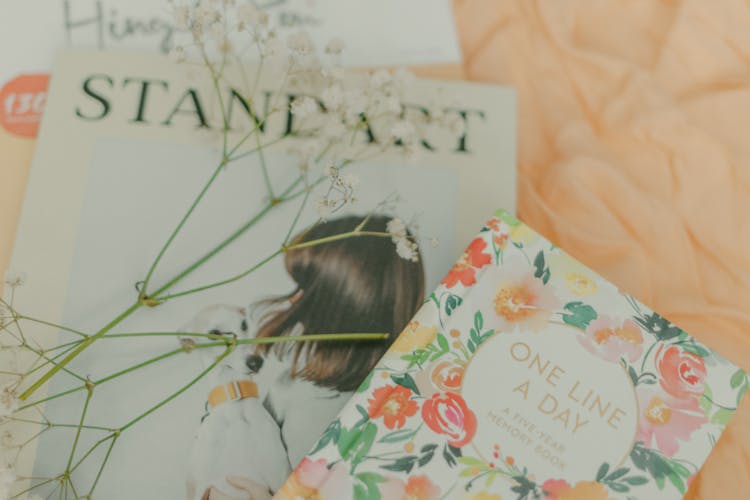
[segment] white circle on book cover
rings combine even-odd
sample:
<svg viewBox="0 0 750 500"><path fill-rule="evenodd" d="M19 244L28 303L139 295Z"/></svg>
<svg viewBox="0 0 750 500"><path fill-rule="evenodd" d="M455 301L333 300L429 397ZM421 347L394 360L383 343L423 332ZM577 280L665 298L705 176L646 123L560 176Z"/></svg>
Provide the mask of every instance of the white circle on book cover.
<svg viewBox="0 0 750 500"><path fill-rule="evenodd" d="M601 464L608 463L611 470L624 462L632 448L637 428L637 401L633 385L622 365L599 358L586 350L574 336L582 334L569 326L551 324L541 333L521 331L498 333L483 343L474 354L466 370L461 392L467 404L477 416L476 434L470 445L483 459L499 468L526 468L541 481L548 479L565 479L569 481L594 480Z"/></svg>

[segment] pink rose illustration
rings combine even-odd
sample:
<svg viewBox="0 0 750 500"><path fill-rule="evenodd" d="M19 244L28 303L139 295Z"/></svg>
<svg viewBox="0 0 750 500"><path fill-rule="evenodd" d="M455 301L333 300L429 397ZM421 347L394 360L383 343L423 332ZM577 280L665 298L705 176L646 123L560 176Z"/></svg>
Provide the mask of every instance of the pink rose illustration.
<svg viewBox="0 0 750 500"><path fill-rule="evenodd" d="M641 330L633 320L628 319L621 322L617 322L606 316L602 316L592 321L586 329L584 335L578 337L579 342L591 353L610 362L619 362L621 357L626 357L632 363L639 359L642 353L643 345L643 339Z"/></svg>
<svg viewBox="0 0 750 500"><path fill-rule="evenodd" d="M448 391L443 393L435 393L429 400L425 401L422 407L422 417L428 427L438 434L443 434L449 437L448 443L454 447L459 448L469 443L474 436L477 426L477 419L472 410L468 408L464 400L460 395Z"/></svg>
<svg viewBox="0 0 750 500"><path fill-rule="evenodd" d="M678 345L664 345L659 348L655 357L655 363L660 376L660 383L663 389L672 396L680 399L702 395L704 391L704 380L706 376L706 367L703 358L693 353L687 351Z"/></svg>
<svg viewBox="0 0 750 500"><path fill-rule="evenodd" d="M700 406L697 398L678 399L657 391L639 387L637 393L639 413L639 419L636 440L643 441L646 447L655 447L667 456L671 457L679 450L678 440L685 441L689 439L692 433L703 425L707 419Z"/></svg>

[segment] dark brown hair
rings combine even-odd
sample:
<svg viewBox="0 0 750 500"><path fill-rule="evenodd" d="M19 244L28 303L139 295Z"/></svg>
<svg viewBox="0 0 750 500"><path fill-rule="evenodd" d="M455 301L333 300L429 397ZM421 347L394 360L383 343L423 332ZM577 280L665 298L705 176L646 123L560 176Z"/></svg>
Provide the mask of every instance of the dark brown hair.
<svg viewBox="0 0 750 500"><path fill-rule="evenodd" d="M339 333L389 333L386 341L351 341L299 342L293 350L292 374L339 391L352 391L360 384L418 309L424 297L424 272L420 256L416 263L397 256L394 243L388 238L373 236L356 236L285 252L285 268L296 284L296 288L291 293L259 303L266 311L261 320L257 337L287 336L298 323L302 325L304 334ZM346 216L316 224L296 236L294 243L316 240L354 230L365 219L361 216ZM370 216L361 230L385 232L389 216ZM276 307L287 301L292 302L290 307L280 310ZM265 345L258 348L266 354L272 347ZM303 353L306 361L301 368L298 363ZM280 344L277 353L287 352Z"/></svg>

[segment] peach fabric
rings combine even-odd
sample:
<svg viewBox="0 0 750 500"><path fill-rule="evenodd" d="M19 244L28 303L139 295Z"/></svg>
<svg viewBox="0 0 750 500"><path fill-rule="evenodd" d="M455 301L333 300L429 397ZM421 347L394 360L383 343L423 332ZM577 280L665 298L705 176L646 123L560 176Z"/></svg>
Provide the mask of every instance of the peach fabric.
<svg viewBox="0 0 750 500"><path fill-rule="evenodd" d="M750 103L750 3L737 0L708 1L704 0L453 0L469 79L516 86L519 100L519 214L522 219L594 269L736 363L750 371ZM750 491L750 396L743 404L687 495L695 499L747 499Z"/></svg>

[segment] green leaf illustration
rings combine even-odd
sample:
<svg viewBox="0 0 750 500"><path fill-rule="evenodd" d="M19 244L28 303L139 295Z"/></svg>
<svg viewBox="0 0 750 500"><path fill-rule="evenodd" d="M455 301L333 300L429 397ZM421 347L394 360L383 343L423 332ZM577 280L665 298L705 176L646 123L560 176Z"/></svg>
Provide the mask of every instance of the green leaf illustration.
<svg viewBox="0 0 750 500"><path fill-rule="evenodd" d="M601 482L606 476L609 470L609 464L605 462L600 467L596 475L595 479L597 482Z"/></svg>
<svg viewBox="0 0 750 500"><path fill-rule="evenodd" d="M674 325L667 320L656 313L653 313L649 315L635 316L634 319L646 330L653 335L660 341L665 341L679 336L684 333L680 328Z"/></svg>
<svg viewBox="0 0 750 500"><path fill-rule="evenodd" d="M313 450L310 454L314 454L322 449L326 446L331 442L335 444L338 442L341 431L341 424L338 418L330 424L323 433L321 437Z"/></svg>
<svg viewBox="0 0 750 500"><path fill-rule="evenodd" d="M446 300L444 307L445 312L449 317L453 312L453 311L459 307L462 304L463 300L459 295L450 294Z"/></svg>
<svg viewBox="0 0 750 500"><path fill-rule="evenodd" d="M474 316L474 327L477 331L481 331L483 327L483 317L481 311L477 311Z"/></svg>
<svg viewBox="0 0 750 500"><path fill-rule="evenodd" d="M355 474L354 498L365 500L381 500L381 495L377 484L384 482L385 478L376 473L370 472Z"/></svg>
<svg viewBox="0 0 750 500"><path fill-rule="evenodd" d="M535 269L534 277L541 278L544 272L545 268L545 259L543 251L539 251L536 256L533 262Z"/></svg>
<svg viewBox="0 0 750 500"><path fill-rule="evenodd" d="M738 369L732 376L730 379L730 384L732 389L739 388L746 379L746 373L742 369Z"/></svg>
<svg viewBox="0 0 750 500"><path fill-rule="evenodd" d="M589 323L598 317L597 313L591 306L579 301L568 302L563 308L568 312L564 313L562 317L564 322L579 329L584 330L588 327Z"/></svg>
<svg viewBox="0 0 750 500"><path fill-rule="evenodd" d="M401 429L389 433L380 438L378 442L383 443L393 443L410 440L412 438L416 435L417 429Z"/></svg>
<svg viewBox="0 0 750 500"><path fill-rule="evenodd" d="M402 386L409 389L416 394L420 396L420 392L413 378L407 373L400 375L391 375L392 381L398 385Z"/></svg>
<svg viewBox="0 0 750 500"><path fill-rule="evenodd" d="M401 457L397 459L393 462L389 464L381 465L381 468L392 471L410 473L414 467L417 462L418 458L416 455L406 455L408 456Z"/></svg>
<svg viewBox="0 0 750 500"><path fill-rule="evenodd" d="M500 210L494 215L499 219L507 224L508 226L512 227L522 224L519 220L511 214L504 210Z"/></svg>
<svg viewBox="0 0 750 500"><path fill-rule="evenodd" d="M731 410L724 408L720 408L711 418L710 422L717 425L726 426L734 414L735 412Z"/></svg>
<svg viewBox="0 0 750 500"><path fill-rule="evenodd" d="M369 389L370 385L374 372L375 371L370 371L370 372L364 380L357 389L356 391L357 393L361 393L366 391Z"/></svg>

